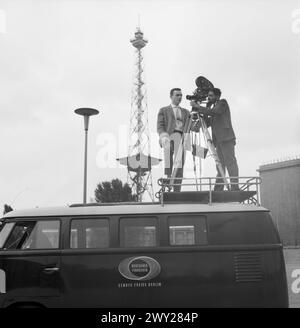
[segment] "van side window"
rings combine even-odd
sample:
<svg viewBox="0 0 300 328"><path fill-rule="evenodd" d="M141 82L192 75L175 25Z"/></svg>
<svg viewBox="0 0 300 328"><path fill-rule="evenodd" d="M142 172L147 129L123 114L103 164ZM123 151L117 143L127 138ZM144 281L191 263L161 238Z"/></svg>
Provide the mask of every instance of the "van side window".
<svg viewBox="0 0 300 328"><path fill-rule="evenodd" d="M70 248L105 248L109 247L109 219L76 219L72 220L71 225L70 244Z"/></svg>
<svg viewBox="0 0 300 328"><path fill-rule="evenodd" d="M22 245L22 249L57 249L59 246L59 233L60 221L37 221L29 237L26 242Z"/></svg>
<svg viewBox="0 0 300 328"><path fill-rule="evenodd" d="M59 246L59 229L60 223L57 219L56 221L31 221L17 222L14 227L9 237L5 243L4 248L7 249L57 249Z"/></svg>
<svg viewBox="0 0 300 328"><path fill-rule="evenodd" d="M182 245L202 245L207 244L207 239L206 216L185 216L173 216L168 218L169 234L169 241L171 246Z"/></svg>
<svg viewBox="0 0 300 328"><path fill-rule="evenodd" d="M157 218L122 218L120 221L120 241L121 247L152 247L157 246L157 230L158 232L157 225Z"/></svg>

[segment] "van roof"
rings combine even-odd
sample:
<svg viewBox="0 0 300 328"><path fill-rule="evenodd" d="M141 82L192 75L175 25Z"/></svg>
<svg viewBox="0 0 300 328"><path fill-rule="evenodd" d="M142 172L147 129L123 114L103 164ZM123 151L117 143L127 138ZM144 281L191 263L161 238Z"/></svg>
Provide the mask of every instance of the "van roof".
<svg viewBox="0 0 300 328"><path fill-rule="evenodd" d="M47 217L51 216L55 217L68 216L114 215L113 214L119 215L128 214L152 214L175 213L202 213L225 212L229 212L270 211L263 207L251 204L229 203L224 204L216 203L211 205L207 204L164 204L163 206L159 203L139 203L133 204L112 203L108 204L101 204L97 205L93 204L77 204L69 206L59 207L37 208L11 211L4 215L3 219L19 217Z"/></svg>

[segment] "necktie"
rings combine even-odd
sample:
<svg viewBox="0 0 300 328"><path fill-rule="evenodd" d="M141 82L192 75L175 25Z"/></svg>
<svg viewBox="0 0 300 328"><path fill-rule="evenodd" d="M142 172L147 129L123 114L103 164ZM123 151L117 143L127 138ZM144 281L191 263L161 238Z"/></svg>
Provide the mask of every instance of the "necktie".
<svg viewBox="0 0 300 328"><path fill-rule="evenodd" d="M181 116L180 109L179 107L175 107L175 111L176 115L175 116L176 120L181 120Z"/></svg>

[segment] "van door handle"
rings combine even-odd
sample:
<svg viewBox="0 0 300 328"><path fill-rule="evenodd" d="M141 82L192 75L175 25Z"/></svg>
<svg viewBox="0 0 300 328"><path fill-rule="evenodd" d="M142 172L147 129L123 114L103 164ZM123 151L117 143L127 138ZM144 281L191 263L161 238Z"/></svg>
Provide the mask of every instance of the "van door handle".
<svg viewBox="0 0 300 328"><path fill-rule="evenodd" d="M44 272L48 273L57 272L59 271L59 268L57 267L52 267L48 268L44 268Z"/></svg>

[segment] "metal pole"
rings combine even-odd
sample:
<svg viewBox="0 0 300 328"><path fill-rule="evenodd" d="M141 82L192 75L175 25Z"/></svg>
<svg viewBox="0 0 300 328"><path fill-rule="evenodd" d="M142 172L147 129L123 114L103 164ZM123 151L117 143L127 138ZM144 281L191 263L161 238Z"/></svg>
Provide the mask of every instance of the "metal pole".
<svg viewBox="0 0 300 328"><path fill-rule="evenodd" d="M88 138L88 131L89 121L89 117L93 115L97 115L99 112L98 110L90 108L79 108L74 111L75 113L84 117L84 126L85 136L84 155L84 173L83 192L83 204L86 204L87 202L87 158Z"/></svg>
<svg viewBox="0 0 300 328"><path fill-rule="evenodd" d="M83 203L86 204L87 192L87 156L88 138L88 130L85 130L85 147L84 164L84 178L83 195Z"/></svg>

